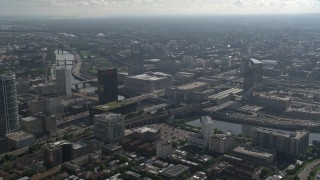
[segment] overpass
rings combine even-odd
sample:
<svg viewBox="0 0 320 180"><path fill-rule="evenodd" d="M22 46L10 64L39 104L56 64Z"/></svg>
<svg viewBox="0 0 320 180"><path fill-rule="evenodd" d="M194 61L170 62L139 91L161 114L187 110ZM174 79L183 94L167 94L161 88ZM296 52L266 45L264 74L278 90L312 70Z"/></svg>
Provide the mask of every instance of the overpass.
<svg viewBox="0 0 320 180"><path fill-rule="evenodd" d="M125 127L128 128L132 128L146 125L147 124L152 124L157 123L164 122L169 119L170 119L170 117L177 115L186 115L191 112L198 111L200 110L201 104L195 104L191 105L188 105L173 109L168 110L152 115L139 116L125 121Z"/></svg>
<svg viewBox="0 0 320 180"><path fill-rule="evenodd" d="M79 90L79 84L82 84L84 88L86 88L86 84L88 84L92 86L97 86L98 85L97 80L98 79L89 79L91 80L86 80L78 82L77 82L72 83L72 86L75 86L76 91L77 90Z"/></svg>

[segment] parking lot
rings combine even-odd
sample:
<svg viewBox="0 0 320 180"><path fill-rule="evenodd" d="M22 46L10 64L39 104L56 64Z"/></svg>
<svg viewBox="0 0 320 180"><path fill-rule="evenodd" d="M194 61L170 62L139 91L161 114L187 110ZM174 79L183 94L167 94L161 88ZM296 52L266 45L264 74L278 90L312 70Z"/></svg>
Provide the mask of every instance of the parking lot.
<svg viewBox="0 0 320 180"><path fill-rule="evenodd" d="M185 141L188 139L189 135L193 134L192 133L192 132L187 131L164 124L155 124L151 125L146 126L152 128L157 129L161 129L161 138L162 140L171 141L173 142L174 141L178 142Z"/></svg>

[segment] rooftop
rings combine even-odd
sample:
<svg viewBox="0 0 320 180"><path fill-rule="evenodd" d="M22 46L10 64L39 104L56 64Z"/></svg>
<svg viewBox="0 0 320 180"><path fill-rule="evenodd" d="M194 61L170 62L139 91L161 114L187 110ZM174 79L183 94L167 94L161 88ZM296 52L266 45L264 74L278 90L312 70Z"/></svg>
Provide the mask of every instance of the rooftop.
<svg viewBox="0 0 320 180"><path fill-rule="evenodd" d="M106 113L102 114L99 114L94 116L95 121L96 119L103 120L114 120L123 119L124 117L124 116L120 114L110 113Z"/></svg>
<svg viewBox="0 0 320 180"><path fill-rule="evenodd" d="M184 85L177 87L177 89L182 90L194 90L194 89L202 87L207 85L207 83L203 82L196 82L192 83Z"/></svg>
<svg viewBox="0 0 320 180"><path fill-rule="evenodd" d="M119 108L126 105L134 104L135 102L135 101L128 99L129 100L116 101L112 102L102 105L100 105L93 108L104 111L108 111L114 109Z"/></svg>
<svg viewBox="0 0 320 180"><path fill-rule="evenodd" d="M158 80L165 78L166 77L151 76L152 75L142 74L141 75L131 76L127 78L129 78L143 80L155 81Z"/></svg>
<svg viewBox="0 0 320 180"><path fill-rule="evenodd" d="M230 132L225 132L227 133L219 134L213 134L212 137L222 140L224 140L228 139L228 138L233 136L234 134Z"/></svg>
<svg viewBox="0 0 320 180"><path fill-rule="evenodd" d="M227 90L226 90L216 94L208 97L208 98L212 100L219 99L229 96L231 94L237 94L242 92L242 90L237 88L232 88Z"/></svg>
<svg viewBox="0 0 320 180"><path fill-rule="evenodd" d="M13 140L16 141L24 140L32 138L34 138L34 135L21 131L19 132L14 132L7 135L8 138Z"/></svg>
<svg viewBox="0 0 320 180"><path fill-rule="evenodd" d="M80 141L80 142L73 143L73 149L80 149L89 145L85 143Z"/></svg>
<svg viewBox="0 0 320 180"><path fill-rule="evenodd" d="M209 116L202 116L201 119L200 118L202 124L213 124L214 123L211 117Z"/></svg>
<svg viewBox="0 0 320 180"><path fill-rule="evenodd" d="M282 97L271 95L263 94L259 94L260 97L267 98L280 101L288 101L292 98L288 97Z"/></svg>
<svg viewBox="0 0 320 180"><path fill-rule="evenodd" d="M23 121L28 121L28 122L36 120L36 118L31 116L23 118L20 119Z"/></svg>
<svg viewBox="0 0 320 180"><path fill-rule="evenodd" d="M166 176L172 177L176 177L182 173L183 172L189 169L189 167L184 165L179 164L177 165L167 169L163 174Z"/></svg>
<svg viewBox="0 0 320 180"><path fill-rule="evenodd" d="M159 130L147 127L140 127L142 128L138 128L134 130L134 132L141 133L151 132L152 133L157 133Z"/></svg>
<svg viewBox="0 0 320 180"><path fill-rule="evenodd" d="M273 154L271 150L269 150L261 148L249 146L240 146L236 147L233 151L235 152L244 154L260 158L269 158L273 156Z"/></svg>
<svg viewBox="0 0 320 180"><path fill-rule="evenodd" d="M251 57L251 62L254 64L262 64L264 63L256 59L252 58Z"/></svg>
<svg viewBox="0 0 320 180"><path fill-rule="evenodd" d="M259 127L255 129L255 132L260 132L268 134L273 134L275 136L280 136L284 137L289 138L299 139L303 137L309 133L308 131L303 131L289 132L285 132L283 131L270 129L266 128Z"/></svg>

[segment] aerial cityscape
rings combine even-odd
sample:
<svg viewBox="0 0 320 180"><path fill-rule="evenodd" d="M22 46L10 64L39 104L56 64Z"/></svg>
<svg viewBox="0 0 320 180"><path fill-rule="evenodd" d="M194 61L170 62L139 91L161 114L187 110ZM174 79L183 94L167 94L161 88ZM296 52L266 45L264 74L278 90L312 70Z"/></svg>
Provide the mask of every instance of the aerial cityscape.
<svg viewBox="0 0 320 180"><path fill-rule="evenodd" d="M26 0L24 6L16 1L0 1L0 46L0 180L41 180L52 179L79 180L83 179L130 180L265 180L320 180L320 13L320 1L308 0L309 4L301 2L301 13L287 1L282 13L271 13L261 4L261 14L253 13L254 6L247 6L250 1L243 0L238 13L220 14L195 13L199 7L192 8L190 3L208 5L203 11L208 11L215 5L209 1L189 1L180 8L188 15L160 15L163 4L170 1L141 1L137 2L95 1L51 1L52 7L42 7L46 1ZM93 16L71 16L62 9L69 7L85 10L91 6L98 9L84 12ZM97 7L114 9L114 15L123 12L126 16L97 17L102 11ZM158 14L152 17L149 10L142 11L136 16L130 16L133 12L151 7ZM173 0L167 8L173 8L183 1ZM38 11L44 16L36 16L37 7L47 11ZM61 17L53 13L58 11L61 6ZM25 11L13 11L18 10L26 7ZM132 9L125 11L132 4ZM183 10L190 6L189 11Z"/></svg>

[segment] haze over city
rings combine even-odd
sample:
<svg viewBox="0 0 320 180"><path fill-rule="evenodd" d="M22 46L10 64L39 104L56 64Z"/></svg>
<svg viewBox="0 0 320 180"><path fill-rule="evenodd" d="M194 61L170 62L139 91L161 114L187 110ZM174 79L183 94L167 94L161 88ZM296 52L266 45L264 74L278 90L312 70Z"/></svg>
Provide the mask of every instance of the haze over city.
<svg viewBox="0 0 320 180"><path fill-rule="evenodd" d="M0 180L94 180L98 179L113 180L320 180L320 0L21 0L0 0Z"/></svg>
<svg viewBox="0 0 320 180"><path fill-rule="evenodd" d="M253 14L291 14L312 13L316 13L320 12L320 0L234 0L0 0L0 15L29 16L53 16L58 17L62 16L85 17L102 17L125 16L136 16L159 15L204 15Z"/></svg>

